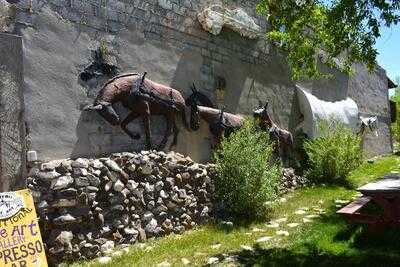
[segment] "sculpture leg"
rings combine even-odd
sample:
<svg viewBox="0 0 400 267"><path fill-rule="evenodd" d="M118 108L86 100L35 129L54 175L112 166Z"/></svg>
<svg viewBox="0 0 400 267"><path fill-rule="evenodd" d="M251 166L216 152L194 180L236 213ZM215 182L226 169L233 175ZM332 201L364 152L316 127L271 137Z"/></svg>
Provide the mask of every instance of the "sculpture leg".
<svg viewBox="0 0 400 267"><path fill-rule="evenodd" d="M171 134L171 118L169 116L165 116L167 125L165 134L163 139L160 143L157 148L159 149L157 150L160 150L164 149L169 137Z"/></svg>
<svg viewBox="0 0 400 267"><path fill-rule="evenodd" d="M127 127L128 124L132 121L139 117L142 114L137 113L133 111L130 113L129 113L127 117L122 121L121 125L121 129L133 139L136 140L140 139L140 134L136 133L132 133Z"/></svg>
<svg viewBox="0 0 400 267"><path fill-rule="evenodd" d="M143 115L143 121L145 133L146 139L145 141L146 149L150 150L152 149L151 140L151 136L150 119L150 111L149 104L147 103L145 103L145 112Z"/></svg>
<svg viewBox="0 0 400 267"><path fill-rule="evenodd" d="M179 132L179 128L177 127L175 119L174 118L172 122L173 126L173 142L171 144L170 149L175 146L177 145L177 141Z"/></svg>

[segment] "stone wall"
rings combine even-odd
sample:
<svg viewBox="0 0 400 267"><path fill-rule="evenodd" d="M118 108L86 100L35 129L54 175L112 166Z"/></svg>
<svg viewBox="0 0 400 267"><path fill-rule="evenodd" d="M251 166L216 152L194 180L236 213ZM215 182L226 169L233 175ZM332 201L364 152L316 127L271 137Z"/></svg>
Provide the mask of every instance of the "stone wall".
<svg viewBox="0 0 400 267"><path fill-rule="evenodd" d="M83 107L92 101L104 81L111 77L101 76L89 81L82 81L79 76L85 68L93 62L93 52L100 47L106 48L110 62L122 72L149 72L148 78L178 89L187 97L190 93L190 86L194 81L198 88L219 105L226 105L229 112L250 114L252 109L268 99L275 120L285 128L292 130L300 118L296 104L295 86L283 57L262 38L250 39L224 27L219 35L214 35L204 30L196 15L211 4L222 4L230 8L241 7L260 27L262 33L267 30L266 21L256 13L254 8L256 1L160 0L93 0L89 1L77 0L63 1L59 0L37 1L22 0L18 5L16 16L16 31L24 41L24 62L26 121L31 133L32 143L30 149L37 151L40 160L108 154L113 152L139 150L144 147L144 140L132 141L118 128L113 128L96 114L82 111ZM211 153L208 129L202 124L201 131L188 133L182 126L176 150L202 162L208 160ZM326 81L308 82L310 88L320 99L330 100L342 97L348 94L351 83L347 76L332 70L327 71L333 73L334 79ZM165 126L163 119L154 118L152 124L153 142L160 142ZM385 143L386 148L391 147L386 134L373 140ZM132 130L143 131L139 120L131 125ZM374 154L383 153L381 149L375 146L366 146ZM377 77L360 75L360 79L376 81ZM378 91L380 99L388 96L384 89ZM123 116L128 112L119 106L118 111ZM385 103L379 102L379 109L384 110ZM374 105L369 98L365 105ZM357 96L357 104L363 103Z"/></svg>
<svg viewBox="0 0 400 267"><path fill-rule="evenodd" d="M42 235L47 248L47 255L51 263L70 260L87 259L110 253L117 245L121 246L145 240L150 237L161 236L171 233L180 233L208 220L211 212L212 188L213 166L198 164L188 158L176 153L152 152L143 151L139 153L118 153L106 158L91 159L79 158L75 160L58 160L41 164L31 169L27 187L32 190L36 207L40 217Z"/></svg>
<svg viewBox="0 0 400 267"><path fill-rule="evenodd" d="M14 35L0 33L0 192L19 189L25 187L25 182L22 178L25 174L25 137L23 113L24 107L23 95L22 94L23 83L22 44L22 39Z"/></svg>

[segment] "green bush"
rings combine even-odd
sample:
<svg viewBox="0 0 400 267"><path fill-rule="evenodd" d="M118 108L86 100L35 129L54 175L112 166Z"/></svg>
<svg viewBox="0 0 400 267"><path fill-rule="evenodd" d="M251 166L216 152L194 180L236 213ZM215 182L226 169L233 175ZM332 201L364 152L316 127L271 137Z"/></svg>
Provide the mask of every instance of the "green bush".
<svg viewBox="0 0 400 267"><path fill-rule="evenodd" d="M306 175L309 180L316 182L342 182L346 182L347 177L350 172L358 167L362 162L363 154L361 146L361 139L348 128L342 124L334 121L329 122L325 121L321 121L318 126L320 130L320 136L314 140L309 140L305 142L304 147L308 157L309 163L309 168L306 172Z"/></svg>
<svg viewBox="0 0 400 267"><path fill-rule="evenodd" d="M273 149L269 139L268 133L257 130L252 121L246 121L243 127L239 130L233 133L230 137L223 140L220 148L215 154L218 175L215 181L215 187L217 200L224 204L231 215L237 217L256 218L265 215L265 202L276 198L279 188L282 171L281 167L279 163L273 163L271 158Z"/></svg>

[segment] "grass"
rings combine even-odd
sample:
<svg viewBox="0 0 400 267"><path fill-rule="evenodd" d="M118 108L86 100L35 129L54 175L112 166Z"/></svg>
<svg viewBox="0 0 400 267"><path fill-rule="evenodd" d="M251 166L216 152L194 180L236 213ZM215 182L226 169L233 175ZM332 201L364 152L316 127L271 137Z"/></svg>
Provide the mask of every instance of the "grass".
<svg viewBox="0 0 400 267"><path fill-rule="evenodd" d="M160 239L151 240L145 244L138 244L130 247L129 252L119 257L114 257L111 263L102 266L154 266L165 261L174 266L182 266L182 258L188 259L192 266L205 265L210 257L217 257L222 258L221 254L236 255L237 260L233 265L278 266L400 266L400 232L391 229L376 236L368 232L362 227L350 225L334 213L338 208L337 200L349 200L355 197L356 192L353 188L366 183L392 171L400 171L400 158L395 156L389 156L377 160L373 163L366 163L352 173L349 179L352 187L336 186L317 186L301 189L287 195L276 203L271 205L270 220L286 218L288 222L280 223L278 229L268 228L265 222L259 222L251 225L237 226L232 230L228 232L214 225L204 226L182 235L173 235ZM99 266L101 265L96 260L89 262L71 264L76 267ZM302 222L306 215L323 213L319 218L310 219L312 222ZM264 243L256 243L257 239L265 236L273 236L271 240ZM289 236L276 236L276 230L289 231ZM287 227L289 223L299 223L299 227L293 228ZM300 208L308 209L304 215L297 214ZM252 247L253 251L244 250L243 245ZM219 265L226 266L233 264L224 261Z"/></svg>

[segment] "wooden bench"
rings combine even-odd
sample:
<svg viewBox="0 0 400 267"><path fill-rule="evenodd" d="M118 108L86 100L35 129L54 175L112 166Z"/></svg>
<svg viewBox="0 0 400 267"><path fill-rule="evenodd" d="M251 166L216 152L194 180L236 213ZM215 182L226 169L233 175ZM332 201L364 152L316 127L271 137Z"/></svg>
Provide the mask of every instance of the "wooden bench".
<svg viewBox="0 0 400 267"><path fill-rule="evenodd" d="M372 200L372 197L366 196L362 196L344 207L337 211L337 214L339 214L345 217L351 221L354 222L365 223L370 224L374 224L377 222L378 218L375 216L368 215L359 213L358 211L366 205Z"/></svg>

